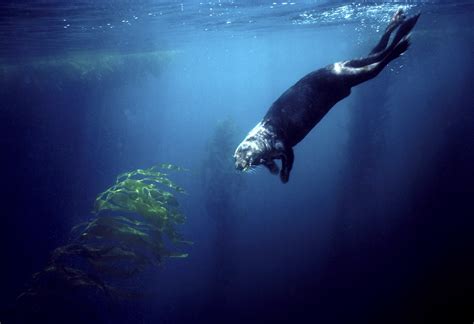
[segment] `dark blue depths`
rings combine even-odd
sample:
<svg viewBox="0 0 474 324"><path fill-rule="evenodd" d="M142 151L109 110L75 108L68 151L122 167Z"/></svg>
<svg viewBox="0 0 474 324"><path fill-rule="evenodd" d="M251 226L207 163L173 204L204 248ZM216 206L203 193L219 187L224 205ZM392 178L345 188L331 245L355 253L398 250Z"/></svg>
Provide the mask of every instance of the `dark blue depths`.
<svg viewBox="0 0 474 324"><path fill-rule="evenodd" d="M473 205L474 163L474 66L472 62L472 5L459 10L427 5L412 36L412 48L377 77L353 90L351 96L337 105L295 150L296 159L290 183L284 185L263 169L245 175L233 172L232 150L263 115L274 99L307 72L338 60L354 58L368 52L378 35L372 27L356 29L358 23L281 29L270 32L246 30L223 31L167 43L172 57L151 73L141 65L121 65L103 77L77 78L57 69L49 74L22 69L13 77L0 81L2 204L1 248L2 264L0 323L29 322L167 323L252 322L325 323L471 323L474 319L474 235ZM189 194L178 197L188 221L181 227L184 237L194 242L187 259L170 259L136 279L135 286L146 297L118 302L85 295L54 310L52 317L30 318L22 315L15 301L35 273L46 265L49 253L67 240L70 228L90 217L95 197L110 185L119 173L164 162L183 166L191 170L173 177Z"/></svg>

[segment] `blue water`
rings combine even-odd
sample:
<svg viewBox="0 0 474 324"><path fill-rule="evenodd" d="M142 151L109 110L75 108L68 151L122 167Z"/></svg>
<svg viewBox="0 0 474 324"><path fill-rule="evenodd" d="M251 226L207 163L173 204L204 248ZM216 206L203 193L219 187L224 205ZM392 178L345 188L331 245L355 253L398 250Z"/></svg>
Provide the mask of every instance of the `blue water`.
<svg viewBox="0 0 474 324"><path fill-rule="evenodd" d="M170 175L188 194L177 196L188 221L178 228L193 245L182 249L190 255L184 259L169 259L135 279L134 289L147 292L147 297L124 301L97 301L94 316L85 309L79 322L118 323L470 323L474 320L474 231L473 206L474 124L473 3L469 1L292 1L284 2L262 1L81 1L1 2L0 7L0 128L2 192L0 323L21 322L16 297L25 290L33 274L45 268L51 251L67 242L70 228L93 217L94 198L112 184L119 173L162 163L173 163L191 171ZM338 103L295 149L295 164L288 185L262 168L253 173L240 174L233 170L232 152L277 97L307 73L334 62L366 55L377 42L394 11L402 6L408 14L423 13L411 36L412 44L406 54L389 64L379 76L353 89L351 96ZM86 295L74 302L76 311L96 296ZM77 317L54 310L60 318L73 322ZM229 136L225 145L218 141L220 133Z"/></svg>

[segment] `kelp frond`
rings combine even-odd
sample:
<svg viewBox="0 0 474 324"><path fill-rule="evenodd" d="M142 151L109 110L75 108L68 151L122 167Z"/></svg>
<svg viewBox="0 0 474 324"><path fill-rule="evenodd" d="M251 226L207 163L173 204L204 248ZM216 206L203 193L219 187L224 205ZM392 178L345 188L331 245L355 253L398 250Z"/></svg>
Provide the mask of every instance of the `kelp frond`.
<svg viewBox="0 0 474 324"><path fill-rule="evenodd" d="M151 266L159 266L165 258L186 258L188 254L169 250L165 245L169 241L174 244L189 244L174 227L185 222L185 217L180 210L174 193L185 193L184 189L172 182L164 171L186 171L168 163L146 169L139 169L119 175L113 185L96 198L94 209L95 218L72 227L70 242L55 249L52 254L47 267L34 276L30 288L18 297L22 307L27 308L38 303L45 303L51 308L47 311L55 312L58 302L78 299L82 301L82 293L107 298L115 298L120 299L140 296L134 285L137 275L145 272Z"/></svg>
<svg viewBox="0 0 474 324"><path fill-rule="evenodd" d="M99 215L105 211L118 211L138 214L151 225L157 228L157 230L166 234L170 240L176 243L183 241L180 235L175 231L174 225L185 223L185 217L179 209L179 205L175 196L169 189L178 193L185 193L184 189L176 184L168 178L168 175L160 170L186 171L185 169L169 164L163 164L146 169L138 169L133 171L120 174L116 179L116 183L98 196L95 203L94 212Z"/></svg>

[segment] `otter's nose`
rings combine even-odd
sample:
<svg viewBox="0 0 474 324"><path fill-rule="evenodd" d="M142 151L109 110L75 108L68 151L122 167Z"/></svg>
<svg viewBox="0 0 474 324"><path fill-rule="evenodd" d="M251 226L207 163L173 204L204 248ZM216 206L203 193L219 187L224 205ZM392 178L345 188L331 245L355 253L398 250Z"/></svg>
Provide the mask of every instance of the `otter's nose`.
<svg viewBox="0 0 474 324"><path fill-rule="evenodd" d="M246 162L244 161L240 163L237 160L235 163L235 168L240 171L242 171L246 166Z"/></svg>

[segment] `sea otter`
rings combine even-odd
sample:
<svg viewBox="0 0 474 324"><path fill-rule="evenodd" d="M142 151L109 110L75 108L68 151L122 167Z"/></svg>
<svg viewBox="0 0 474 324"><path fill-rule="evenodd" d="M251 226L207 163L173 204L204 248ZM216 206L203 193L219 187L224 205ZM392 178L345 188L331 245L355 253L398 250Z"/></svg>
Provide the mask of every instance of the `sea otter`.
<svg viewBox="0 0 474 324"><path fill-rule="evenodd" d="M280 173L280 178L283 183L288 182L294 159L293 147L301 141L335 104L349 95L352 87L371 79L378 75L389 62L397 58L409 48L409 33L415 25L420 14L407 18L400 8L394 15L379 42L367 57L360 58L348 61L338 62L312 72L305 76L280 96L272 105L262 120L253 128L239 145L234 153L235 165L236 169L245 171L259 165L264 165L274 174ZM282 160L281 171L275 162L276 158ZM388 45L391 35L396 29L397 31L390 44Z"/></svg>

